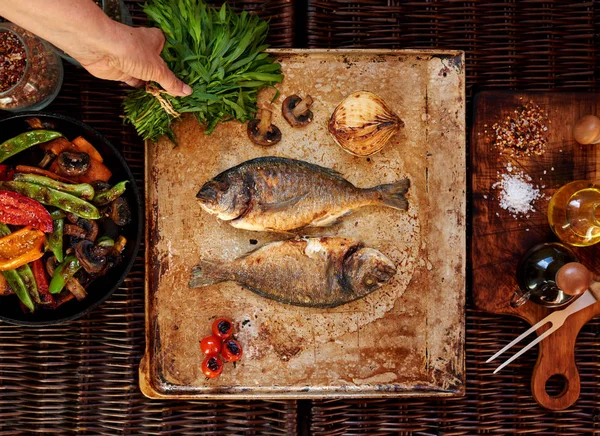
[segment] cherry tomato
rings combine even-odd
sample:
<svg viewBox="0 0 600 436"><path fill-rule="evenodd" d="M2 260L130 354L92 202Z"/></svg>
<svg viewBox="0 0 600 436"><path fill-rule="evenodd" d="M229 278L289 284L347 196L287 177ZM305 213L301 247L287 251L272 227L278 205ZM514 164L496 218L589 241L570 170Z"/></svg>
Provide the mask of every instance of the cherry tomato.
<svg viewBox="0 0 600 436"><path fill-rule="evenodd" d="M215 336L209 336L202 339L200 343L200 347L202 352L207 355L216 355L221 351L222 347L222 343L221 339L220 339Z"/></svg>
<svg viewBox="0 0 600 436"><path fill-rule="evenodd" d="M233 328L232 324L230 320L226 318L217 318L212 325L212 329L213 335L222 340L229 338L233 332Z"/></svg>
<svg viewBox="0 0 600 436"><path fill-rule="evenodd" d="M231 338L223 341L222 351L222 355L225 361L230 362L235 362L239 360L242 355L242 345L236 340Z"/></svg>
<svg viewBox="0 0 600 436"><path fill-rule="evenodd" d="M218 356L207 356L204 360L202 364L202 370L204 374L207 378L214 378L219 376L222 372L223 368L223 364L221 360Z"/></svg>

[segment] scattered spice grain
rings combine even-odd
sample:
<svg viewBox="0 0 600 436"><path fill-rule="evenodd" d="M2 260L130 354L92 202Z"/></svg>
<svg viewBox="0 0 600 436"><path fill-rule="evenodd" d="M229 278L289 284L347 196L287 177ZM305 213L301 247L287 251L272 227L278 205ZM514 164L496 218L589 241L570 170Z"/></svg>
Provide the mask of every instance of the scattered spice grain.
<svg viewBox="0 0 600 436"><path fill-rule="evenodd" d="M523 106L516 109L510 114L506 116L504 120L491 126L494 136L491 140L492 144L504 154L514 157L519 157L524 156L529 157L542 155L545 151L548 141L547 137L548 125L552 123L548 118L548 113L541 108L531 100Z"/></svg>

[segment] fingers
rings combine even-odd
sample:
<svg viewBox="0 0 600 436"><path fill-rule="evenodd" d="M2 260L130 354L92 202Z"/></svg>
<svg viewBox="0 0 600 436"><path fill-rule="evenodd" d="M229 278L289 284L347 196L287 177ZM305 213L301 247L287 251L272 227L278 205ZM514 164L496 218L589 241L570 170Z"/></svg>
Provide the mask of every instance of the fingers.
<svg viewBox="0 0 600 436"><path fill-rule="evenodd" d="M156 76L151 79L157 82L168 93L174 96L184 96L192 94L192 88L177 78L174 73L169 70L167 66L163 62L161 66L158 68Z"/></svg>
<svg viewBox="0 0 600 436"><path fill-rule="evenodd" d="M131 77L130 78L123 80L123 82L132 87L137 88L142 87L144 84L145 83L141 80Z"/></svg>

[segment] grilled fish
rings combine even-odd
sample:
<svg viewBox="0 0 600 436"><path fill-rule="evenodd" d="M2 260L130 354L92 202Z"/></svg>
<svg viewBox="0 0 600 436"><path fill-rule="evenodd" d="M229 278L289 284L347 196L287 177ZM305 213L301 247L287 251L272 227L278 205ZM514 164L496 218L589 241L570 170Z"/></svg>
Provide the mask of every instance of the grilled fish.
<svg viewBox="0 0 600 436"><path fill-rule="evenodd" d="M364 297L388 282L396 272L396 267L387 257L377 250L366 247L358 240L336 237L294 239L267 244L260 248L230 262L224 261L201 260L200 264L193 268L189 285L193 288L203 287L226 281L233 281L238 283L259 295L282 303L299 306L324 308L335 307Z"/></svg>
<svg viewBox="0 0 600 436"><path fill-rule="evenodd" d="M196 196L203 208L236 228L257 231L285 232L309 226L318 227L328 226L337 223L340 218L361 207L378 205L407 211L408 203L404 195L410 186L410 179L404 179L392 184L386 184L364 189L358 188L345 179L336 171L302 161L277 157L263 157L244 162L223 172L204 184Z"/></svg>

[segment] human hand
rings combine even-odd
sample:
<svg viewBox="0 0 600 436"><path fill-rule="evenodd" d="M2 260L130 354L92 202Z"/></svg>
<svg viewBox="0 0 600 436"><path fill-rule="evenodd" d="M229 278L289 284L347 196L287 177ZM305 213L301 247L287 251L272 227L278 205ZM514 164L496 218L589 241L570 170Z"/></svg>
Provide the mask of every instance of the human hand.
<svg viewBox="0 0 600 436"><path fill-rule="evenodd" d="M115 23L116 35L111 44L107 44L89 51L71 54L87 70L93 75L99 78L124 82L134 87L140 86L147 81L155 81L167 92L174 96L184 96L192 93L191 87L179 80L169 69L164 61L160 56L165 40L162 31L156 28L135 28Z"/></svg>

